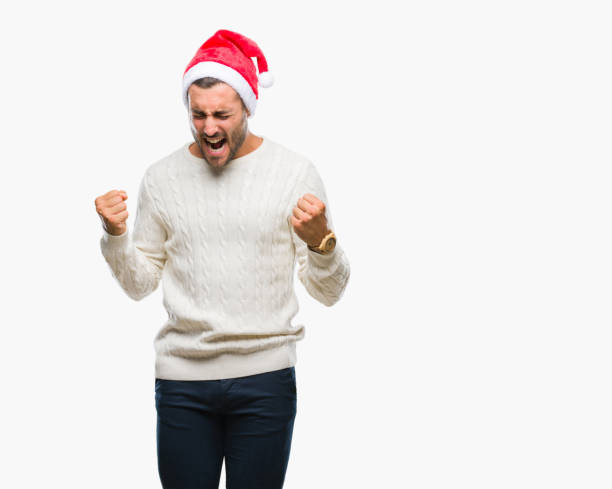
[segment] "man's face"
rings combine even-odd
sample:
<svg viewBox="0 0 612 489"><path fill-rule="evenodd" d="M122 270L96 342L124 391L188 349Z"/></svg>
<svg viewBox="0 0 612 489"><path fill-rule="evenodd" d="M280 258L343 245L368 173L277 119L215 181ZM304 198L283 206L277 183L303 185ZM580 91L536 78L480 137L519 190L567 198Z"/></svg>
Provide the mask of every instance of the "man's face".
<svg viewBox="0 0 612 489"><path fill-rule="evenodd" d="M248 132L247 114L243 107L241 99L234 89L224 83L220 83L208 88L204 89L192 84L188 91L191 128L194 139L207 163L213 167L220 168L233 159L245 140Z"/></svg>

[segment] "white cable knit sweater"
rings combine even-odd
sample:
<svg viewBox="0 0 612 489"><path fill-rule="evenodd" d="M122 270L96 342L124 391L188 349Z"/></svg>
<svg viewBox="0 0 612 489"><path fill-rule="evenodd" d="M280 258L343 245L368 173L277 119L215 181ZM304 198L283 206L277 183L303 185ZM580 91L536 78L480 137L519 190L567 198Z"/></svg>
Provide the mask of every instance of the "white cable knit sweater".
<svg viewBox="0 0 612 489"><path fill-rule="evenodd" d="M292 326L291 321L299 309L293 285L295 263L297 258L299 279L312 297L329 307L338 301L344 292L350 273L349 261L339 244L329 256L312 252L293 230L290 217L299 197L311 192L325 203L328 227L334 230L324 186L314 165L308 160L265 137L263 142L255 151L231 161L219 170L188 152L189 143L147 168L140 185L133 231L115 237L104 231L100 242L102 253L117 281L132 299L140 300L155 290L161 278L163 286L163 302L169 316L154 339L156 355L155 373L157 378L177 380L206 380L246 376L296 365L296 342L304 337L304 325Z"/></svg>

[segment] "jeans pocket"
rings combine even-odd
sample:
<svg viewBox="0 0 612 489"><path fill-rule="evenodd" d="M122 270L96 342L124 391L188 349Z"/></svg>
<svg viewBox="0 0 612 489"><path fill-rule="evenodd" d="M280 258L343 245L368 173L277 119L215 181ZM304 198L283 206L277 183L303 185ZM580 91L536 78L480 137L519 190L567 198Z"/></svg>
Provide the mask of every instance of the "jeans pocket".
<svg viewBox="0 0 612 489"><path fill-rule="evenodd" d="M296 380L295 367L291 367L291 374L292 376L294 393L297 395L297 384Z"/></svg>
<svg viewBox="0 0 612 489"><path fill-rule="evenodd" d="M296 383L295 369L294 367L290 367L286 369L286 374L290 383L291 389L293 394L297 394Z"/></svg>
<svg viewBox="0 0 612 489"><path fill-rule="evenodd" d="M286 368L269 372L269 374L273 375L281 381L282 385L286 386L292 394L296 395L296 381L294 367Z"/></svg>

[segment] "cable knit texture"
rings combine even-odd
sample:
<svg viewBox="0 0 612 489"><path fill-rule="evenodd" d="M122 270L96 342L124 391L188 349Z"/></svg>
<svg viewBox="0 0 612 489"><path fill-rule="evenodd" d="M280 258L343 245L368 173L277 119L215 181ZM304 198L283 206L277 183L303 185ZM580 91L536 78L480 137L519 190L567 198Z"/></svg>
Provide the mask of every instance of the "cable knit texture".
<svg viewBox="0 0 612 489"><path fill-rule="evenodd" d="M147 168L140 184L134 229L116 237L104 231L100 243L102 253L118 283L131 298L138 301L153 292L162 280L163 302L169 316L153 340L156 353L155 374L157 378L177 380L204 380L239 377L290 367L297 363L295 343L304 338L305 326L290 324L299 309L293 285L296 261L298 278L312 297L326 306L331 306L341 298L348 282L350 271L348 260L340 244L328 255L313 253L294 231L289 218L298 199L306 193L312 193L325 203L328 228L334 229L325 189L315 166L305 158L264 137L263 142L255 151L231 161L219 170L189 152L189 143Z"/></svg>

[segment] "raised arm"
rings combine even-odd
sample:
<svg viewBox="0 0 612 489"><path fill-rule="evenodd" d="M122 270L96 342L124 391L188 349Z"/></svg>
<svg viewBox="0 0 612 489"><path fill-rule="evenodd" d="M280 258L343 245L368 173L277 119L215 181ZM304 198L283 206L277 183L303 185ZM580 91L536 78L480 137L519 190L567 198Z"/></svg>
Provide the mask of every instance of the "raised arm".
<svg viewBox="0 0 612 489"><path fill-rule="evenodd" d="M326 306L331 306L337 302L343 294L350 276L350 265L340 243L342 239L340 235L335 248L331 253L323 255L309 249L308 242L312 239L311 245L316 245L328 230L335 231L324 186L322 181L314 165L309 162L305 174L296 187L296 200L292 215L288 219L295 249L298 266L298 278L312 297Z"/></svg>
<svg viewBox="0 0 612 489"><path fill-rule="evenodd" d="M166 229L150 193L148 182L149 175L145 173L140 185L138 197L137 210L132 234L125 225L123 234L110 234L118 227L113 228L113 217L110 199L103 200L110 192L96 199L96 209L103 221L103 235L100 241L100 245L102 253L111 270L112 274L129 297L135 300L140 300L154 291L158 286L166 260L165 243L167 236ZM118 209L116 203L113 208Z"/></svg>

